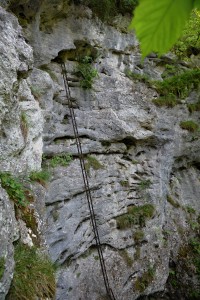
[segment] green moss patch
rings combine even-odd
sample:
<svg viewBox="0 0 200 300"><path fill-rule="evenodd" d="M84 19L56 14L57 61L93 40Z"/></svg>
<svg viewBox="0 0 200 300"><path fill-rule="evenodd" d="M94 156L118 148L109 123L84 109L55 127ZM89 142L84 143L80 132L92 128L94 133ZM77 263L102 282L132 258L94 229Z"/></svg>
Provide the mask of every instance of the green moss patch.
<svg viewBox="0 0 200 300"><path fill-rule="evenodd" d="M183 129L187 130L191 132L194 132L198 130L199 129L199 125L195 122L192 120L186 120L188 121L184 121L180 122L180 127Z"/></svg>
<svg viewBox="0 0 200 300"><path fill-rule="evenodd" d="M117 226L117 228L121 230L125 229L130 228L135 225L140 225L141 227L145 226L146 220L147 220L153 217L155 210L154 206L150 204L146 204L142 206L132 206L128 207L128 213L127 213L116 218Z"/></svg>

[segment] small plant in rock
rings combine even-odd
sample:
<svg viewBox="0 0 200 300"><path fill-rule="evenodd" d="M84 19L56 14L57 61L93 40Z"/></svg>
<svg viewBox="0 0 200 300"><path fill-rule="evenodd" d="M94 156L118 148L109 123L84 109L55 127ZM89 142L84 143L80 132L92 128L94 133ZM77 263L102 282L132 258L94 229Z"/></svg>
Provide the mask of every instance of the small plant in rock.
<svg viewBox="0 0 200 300"><path fill-rule="evenodd" d="M27 116L24 111L23 113L22 111L20 121L20 126L22 134L25 140L27 140L28 130L29 126Z"/></svg>
<svg viewBox="0 0 200 300"><path fill-rule="evenodd" d="M70 154L59 154L61 155L57 155L52 158L51 158L50 162L50 166L52 167L63 166L65 167L69 165L72 160L72 155Z"/></svg>
<svg viewBox="0 0 200 300"><path fill-rule="evenodd" d="M134 232L133 236L135 243L141 243L144 238L144 232L142 230L138 230Z"/></svg>
<svg viewBox="0 0 200 300"><path fill-rule="evenodd" d="M178 104L177 99L175 95L169 93L167 96L160 97L152 100L152 101L156 106L161 107L165 106L171 108L172 108Z"/></svg>
<svg viewBox="0 0 200 300"><path fill-rule="evenodd" d="M103 165L93 156L89 155L86 157L85 168L88 173L90 173L90 168L94 169L95 170L103 169L104 168Z"/></svg>
<svg viewBox="0 0 200 300"><path fill-rule="evenodd" d="M130 79L135 81L139 81L147 84L148 85L150 84L150 80L148 76L144 74L140 74L136 73L133 72L128 69L125 69L125 75Z"/></svg>
<svg viewBox="0 0 200 300"><path fill-rule="evenodd" d="M42 171L34 171L30 173L29 177L31 181L36 181L40 183L41 185L45 186L48 181L50 178L50 174L49 172L45 170L40 170Z"/></svg>
<svg viewBox="0 0 200 300"><path fill-rule="evenodd" d="M43 92L42 89L36 86L32 85L33 86L30 86L31 91L33 96L38 100L41 96Z"/></svg>
<svg viewBox="0 0 200 300"><path fill-rule="evenodd" d="M140 292L143 292L149 285L153 280L155 275L155 269L151 267L149 267L147 271L142 274L142 276L138 277L135 283L135 289Z"/></svg>
<svg viewBox="0 0 200 300"><path fill-rule="evenodd" d="M200 111L200 101L196 102L198 103L188 103L187 106L190 113L192 113L196 111Z"/></svg>
<svg viewBox="0 0 200 300"><path fill-rule="evenodd" d="M28 204L27 198L26 195L27 190L24 187L20 181L8 172L4 172L6 173L0 173L0 178L2 187L5 189L8 194L9 198L14 202L16 206L27 206Z"/></svg>
<svg viewBox="0 0 200 300"><path fill-rule="evenodd" d="M22 300L20 299L29 300L34 300L37 298L43 299L45 298L54 299L55 295L55 268L51 261L43 254L41 252L40 254L38 249L34 247L30 248L26 245L20 243L16 246L15 251L14 257L15 261L15 267L13 280L7 298L9 300Z"/></svg>
<svg viewBox="0 0 200 300"><path fill-rule="evenodd" d="M191 214L195 214L195 212L196 212L194 208L190 206L186 206L185 208L188 213Z"/></svg>
<svg viewBox="0 0 200 300"><path fill-rule="evenodd" d="M81 78L80 84L83 89L88 89L92 88L93 83L95 78L97 77L98 73L98 71L94 68L92 66L92 58L87 56L82 59L81 60L77 68L77 71L80 75L82 79Z"/></svg>
<svg viewBox="0 0 200 300"><path fill-rule="evenodd" d="M4 274L5 268L5 259L6 258L2 257L0 259L0 280L1 280Z"/></svg>
<svg viewBox="0 0 200 300"><path fill-rule="evenodd" d="M141 183L140 181L138 185L140 190L145 190L149 188L151 184L151 182L148 178L147 180L142 180Z"/></svg>
<svg viewBox="0 0 200 300"><path fill-rule="evenodd" d="M176 201L169 195L167 195L167 199L168 203L170 203L173 207L178 208L180 208L180 204Z"/></svg>
<svg viewBox="0 0 200 300"><path fill-rule="evenodd" d="M116 220L117 224L117 228L121 230L125 229L130 228L135 225L140 225L141 227L145 226L146 220L152 218L154 214L155 210L154 206L150 204L146 204L142 206L132 206L128 207L128 211L127 213L117 217Z"/></svg>
<svg viewBox="0 0 200 300"><path fill-rule="evenodd" d="M192 120L186 120L188 121L184 121L180 122L180 127L183 129L187 130L191 132L194 132L198 130L199 129L199 125L195 122Z"/></svg>
<svg viewBox="0 0 200 300"><path fill-rule="evenodd" d="M124 260L127 266L130 267L133 265L133 260L128 253L126 249L122 249L124 250L120 250L119 253L120 255Z"/></svg>
<svg viewBox="0 0 200 300"><path fill-rule="evenodd" d="M121 186L124 187L129 187L129 183L128 180L122 180L124 181L120 181Z"/></svg>

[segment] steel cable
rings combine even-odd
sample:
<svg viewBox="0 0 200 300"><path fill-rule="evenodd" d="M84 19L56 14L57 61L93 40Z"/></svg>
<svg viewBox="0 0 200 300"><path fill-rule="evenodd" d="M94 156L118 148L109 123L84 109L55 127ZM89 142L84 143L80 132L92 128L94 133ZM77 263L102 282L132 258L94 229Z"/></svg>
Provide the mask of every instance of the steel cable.
<svg viewBox="0 0 200 300"><path fill-rule="evenodd" d="M68 101L68 103L70 114L71 119L76 143L81 167L82 174L88 205L89 208L91 221L95 239L98 253L102 272L105 286L107 294L111 300L116 300L116 299L111 288L110 288L107 271L106 268L102 250L102 245L100 241L98 229L95 216L92 197L91 194L88 178L87 172L86 170L84 156L82 150L81 142L79 136L78 129L72 104L70 91L68 81L66 68L65 64L61 61L61 66L64 84L65 89L66 93L66 97Z"/></svg>

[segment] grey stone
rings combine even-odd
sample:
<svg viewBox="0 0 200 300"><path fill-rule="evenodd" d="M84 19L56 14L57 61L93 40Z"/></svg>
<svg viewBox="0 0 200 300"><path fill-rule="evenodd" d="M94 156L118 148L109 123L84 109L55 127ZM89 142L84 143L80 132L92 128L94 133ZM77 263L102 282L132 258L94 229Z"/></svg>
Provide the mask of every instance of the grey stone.
<svg viewBox="0 0 200 300"><path fill-rule="evenodd" d="M4 260L4 271L2 276L0 279L0 300L4 300L8 292L13 276L15 262L14 261L14 250L13 243L18 237L18 229L17 222L15 218L14 207L10 201L6 192L0 186L0 229L1 227L0 236L0 258Z"/></svg>

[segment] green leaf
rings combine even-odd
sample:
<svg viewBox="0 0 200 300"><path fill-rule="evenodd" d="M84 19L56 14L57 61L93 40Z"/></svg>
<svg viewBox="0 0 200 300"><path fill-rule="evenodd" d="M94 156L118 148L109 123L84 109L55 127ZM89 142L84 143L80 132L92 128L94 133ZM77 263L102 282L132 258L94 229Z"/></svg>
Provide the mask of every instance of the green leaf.
<svg viewBox="0 0 200 300"><path fill-rule="evenodd" d="M152 52L156 52L160 54L166 53L172 46L180 36L186 22L189 18L192 9L194 4L195 3L191 0L140 0L140 5L136 8L133 19L130 26L131 29L135 29L137 38L138 38L141 44L141 48L143 57Z"/></svg>
<svg viewBox="0 0 200 300"><path fill-rule="evenodd" d="M194 7L200 10L200 0L195 0L194 3Z"/></svg>

